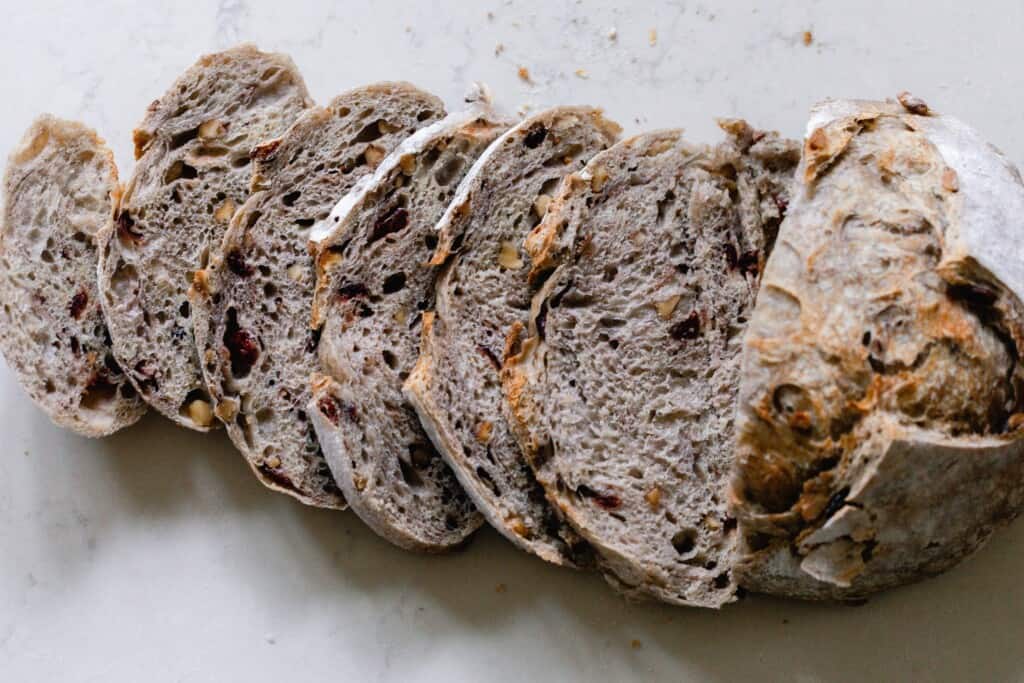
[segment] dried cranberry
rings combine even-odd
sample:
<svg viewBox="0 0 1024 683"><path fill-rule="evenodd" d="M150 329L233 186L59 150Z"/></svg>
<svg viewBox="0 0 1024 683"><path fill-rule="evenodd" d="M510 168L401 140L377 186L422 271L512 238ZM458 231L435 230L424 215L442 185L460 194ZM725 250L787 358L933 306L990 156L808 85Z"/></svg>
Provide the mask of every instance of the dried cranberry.
<svg viewBox="0 0 1024 683"><path fill-rule="evenodd" d="M585 498L591 499L600 507L606 510L613 510L621 507L621 499L616 495L609 493L600 493L586 485L579 485L576 490L577 494Z"/></svg>
<svg viewBox="0 0 1024 683"><path fill-rule="evenodd" d="M292 490L295 490L295 486L289 477L279 470L272 468L265 464L258 466L259 472L264 476L279 486Z"/></svg>
<svg viewBox="0 0 1024 683"><path fill-rule="evenodd" d="M525 146L532 149L537 147L545 140L548 130L542 124L538 123L531 127L524 137L523 141Z"/></svg>
<svg viewBox="0 0 1024 683"><path fill-rule="evenodd" d="M375 225L369 241L371 243L376 241L390 234L403 230L408 224L408 211L401 206L394 207L378 220Z"/></svg>
<svg viewBox="0 0 1024 683"><path fill-rule="evenodd" d="M336 427L339 423L339 407L337 402L333 397L325 396L318 400L317 406L319 410L324 417Z"/></svg>
<svg viewBox="0 0 1024 683"><path fill-rule="evenodd" d="M255 337L248 331L239 327L237 320L237 313L234 308L229 308L227 312L227 322L223 338L223 342L230 355L232 373L234 377L239 378L247 376L258 359L260 354L258 343Z"/></svg>
<svg viewBox="0 0 1024 683"><path fill-rule="evenodd" d="M73 296L69 308L70 315L75 319L79 319L87 306L89 298L87 293L83 290L81 290Z"/></svg>
<svg viewBox="0 0 1024 683"><path fill-rule="evenodd" d="M342 285L338 290L338 298L342 301L347 301L351 299L368 295L368 290L365 285L358 283Z"/></svg>
<svg viewBox="0 0 1024 683"><path fill-rule="evenodd" d="M677 323L670 328L670 334L672 338L678 341L695 339L699 337L700 333L700 314L696 311L692 311L687 318Z"/></svg>
<svg viewBox="0 0 1024 683"><path fill-rule="evenodd" d="M244 255L238 249L234 249L227 254L226 259L226 264L231 272L240 277L248 277L252 275L254 271L246 262Z"/></svg>

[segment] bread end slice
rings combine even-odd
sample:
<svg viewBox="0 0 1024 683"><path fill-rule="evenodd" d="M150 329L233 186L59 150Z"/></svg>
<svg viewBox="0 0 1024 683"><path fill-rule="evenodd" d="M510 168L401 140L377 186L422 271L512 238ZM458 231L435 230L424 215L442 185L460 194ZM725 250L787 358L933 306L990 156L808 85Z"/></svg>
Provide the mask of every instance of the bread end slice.
<svg viewBox="0 0 1024 683"><path fill-rule="evenodd" d="M113 212L121 190L112 153L94 131L82 124L44 114L33 123L9 159L4 180L4 204L0 255L0 349L26 391L55 423L88 437L106 436L139 420L146 408L114 359L97 289L97 234Z"/></svg>

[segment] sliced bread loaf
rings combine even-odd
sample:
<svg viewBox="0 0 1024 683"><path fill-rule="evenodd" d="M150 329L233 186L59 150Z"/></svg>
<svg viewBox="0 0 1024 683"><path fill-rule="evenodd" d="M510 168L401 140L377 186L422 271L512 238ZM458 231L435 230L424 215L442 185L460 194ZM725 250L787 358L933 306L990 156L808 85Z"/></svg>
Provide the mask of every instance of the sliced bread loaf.
<svg viewBox="0 0 1024 683"><path fill-rule="evenodd" d="M310 329L310 308L317 276L307 245L313 224L327 217L334 204L375 167L402 139L445 114L442 101L405 83L382 83L352 90L335 98L327 107L308 110L280 138L260 145L254 152L252 195L237 211L219 249L206 269L197 273L192 298L196 340L216 414L224 421L229 435L263 483L313 506L344 508L345 500L335 484L306 413L311 374L318 369L317 352L319 333Z"/></svg>
<svg viewBox="0 0 1024 683"><path fill-rule="evenodd" d="M507 425L499 372L505 336L512 323L526 319L531 300L522 242L528 231L536 224L557 184L569 173L580 168L591 156L613 144L620 128L592 108L564 107L542 112L526 120L500 137L472 168L438 226L439 245L432 262L443 267L437 283L436 317L425 325L420 358L404 389L429 435L489 522L517 545L553 563L575 565L582 561L578 539L563 525L547 503Z"/></svg>
<svg viewBox="0 0 1024 683"><path fill-rule="evenodd" d="M96 235L109 220L120 189L113 155L96 133L82 124L44 115L34 122L10 157L4 179L4 209L0 240L0 350L30 396L56 424L90 437L105 436L137 421L145 413L145 406L113 357L110 339L100 306L96 278L97 250Z"/></svg>
<svg viewBox="0 0 1024 683"><path fill-rule="evenodd" d="M205 432L215 422L193 339L190 302L186 296L195 272L206 266L212 252L217 249L234 211L248 196L251 151L258 143L279 135L312 103L295 65L285 55L264 53L248 45L203 57L174 83L164 96L152 104L134 136L137 165L124 190L119 209L100 235L100 287L102 304L109 323L115 356L145 400L166 416L185 426Z"/></svg>
<svg viewBox="0 0 1024 683"><path fill-rule="evenodd" d="M740 340L755 295L759 273L788 200L788 187L798 156L797 144L755 131L741 121L723 122L730 139L712 148L687 145L679 131L656 132L626 140L591 160L583 171L571 176L527 242L536 282L548 276L532 306L529 335L518 322L510 336L503 378L520 439L546 495L600 555L602 568L615 574L613 585L633 595L646 594L671 603L715 607L733 600L738 586L730 570L736 542L736 523L727 510L727 488L732 460L733 413L738 383Z"/></svg>
<svg viewBox="0 0 1024 683"><path fill-rule="evenodd" d="M921 100L904 95L898 103L829 101L813 109L792 204L767 267L747 335L737 417L737 467L732 514L739 518L740 581L752 590L809 598L849 599L944 571L981 547L994 531L1017 516L1024 501L1024 370L1020 362L1024 332L1024 189L1018 170L976 133L955 119L933 113Z"/></svg>
<svg viewBox="0 0 1024 683"><path fill-rule="evenodd" d="M429 264L436 242L435 227L463 177L480 154L508 127L476 106L420 131L386 159L368 182L340 202L326 222L319 246L317 294L314 305L314 324L322 329L320 355L325 373L314 381L314 396L309 409L331 468L353 510L375 531L398 546L435 553L460 545L484 521L424 432L417 417L402 395L402 384L417 361L421 329L428 326L434 302L435 269Z"/></svg>

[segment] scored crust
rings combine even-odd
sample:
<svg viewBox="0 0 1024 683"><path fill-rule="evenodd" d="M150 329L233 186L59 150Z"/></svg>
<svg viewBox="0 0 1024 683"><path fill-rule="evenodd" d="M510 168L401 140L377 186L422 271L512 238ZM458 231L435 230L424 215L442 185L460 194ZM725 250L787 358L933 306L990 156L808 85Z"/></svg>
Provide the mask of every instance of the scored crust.
<svg viewBox="0 0 1024 683"><path fill-rule="evenodd" d="M145 413L145 406L113 357L107 327L100 308L96 277L97 250L96 235L112 214L120 190L113 155L96 133L82 124L44 115L34 122L10 157L4 179L4 207L0 254L0 350L31 398L56 424L90 437L106 436L137 421Z"/></svg>
<svg viewBox="0 0 1024 683"><path fill-rule="evenodd" d="M996 529L1016 516L1024 499L1024 373L1019 363L1024 279L1024 189L1016 169L973 131L954 119L932 114L922 102L906 100L907 106L875 102L827 101L813 110L792 205L767 268L747 336L738 411L737 467L732 488L732 508L740 523L740 582L752 590L802 598L852 599L943 571L978 549Z"/></svg>
<svg viewBox="0 0 1024 683"><path fill-rule="evenodd" d="M205 267L220 244L234 211L248 196L251 150L261 142L279 135L312 103L298 70L288 56L261 52L249 44L204 56L178 79L160 99L152 103L134 134L136 167L124 190L118 209L100 235L99 284L103 308L109 324L115 356L143 398L156 410L181 425L203 432L217 425L196 352L188 293L195 272Z"/></svg>

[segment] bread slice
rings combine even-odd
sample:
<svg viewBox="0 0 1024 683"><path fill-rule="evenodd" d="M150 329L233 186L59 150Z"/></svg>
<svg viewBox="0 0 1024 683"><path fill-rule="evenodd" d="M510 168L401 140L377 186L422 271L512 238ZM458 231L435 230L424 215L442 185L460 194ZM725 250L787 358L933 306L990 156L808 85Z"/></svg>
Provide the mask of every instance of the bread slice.
<svg viewBox="0 0 1024 683"><path fill-rule="evenodd" d="M806 598L850 599L941 572L973 553L999 528L1017 516L1024 501L1024 371L1020 362L1024 332L1024 185L1016 168L969 127L904 94L900 102L827 101L812 110L792 204L769 262L747 335L737 417L737 467L732 514L739 519L739 579L752 590Z"/></svg>
<svg viewBox="0 0 1024 683"><path fill-rule="evenodd" d="M236 213L220 247L207 268L197 274L192 299L195 336L216 414L222 419L232 440L265 485L293 496L306 504L334 508L345 508L345 498L335 484L306 413L311 373L318 369L317 348L320 334L310 331L310 310L316 278L314 263L306 245L314 222L325 219L336 201L364 177L406 136L444 115L444 105L438 98L404 83L381 83L345 92L326 106L308 110L279 138L261 145L254 151L252 194Z"/></svg>
<svg viewBox="0 0 1024 683"><path fill-rule="evenodd" d="M736 598L737 583L730 570L736 544L735 519L727 512L727 489L732 461L733 412L738 382L741 335L754 300L758 277L788 199L788 188L798 156L797 144L755 131L741 121L723 122L730 138L712 148L685 143L680 131L655 132L626 140L591 160L583 171L570 177L527 243L535 280L546 279L532 306L529 335L517 323L509 340L504 377L507 394L525 450L549 498L600 555L602 568L615 574L615 585L631 594L645 594L675 604L717 607Z"/></svg>
<svg viewBox="0 0 1024 683"><path fill-rule="evenodd" d="M578 540L562 523L547 503L508 427L499 377L500 362L507 330L514 322L525 320L531 302L522 242L528 231L537 223L547 201L565 175L580 168L591 156L611 145L621 129L592 108L563 107L542 112L520 123L497 140L472 168L438 226L439 243L433 262L444 266L438 280L436 317L424 329L420 359L405 385L405 393L419 415L424 428L489 522L516 545L556 564L576 565L586 559Z"/></svg>
<svg viewBox="0 0 1024 683"><path fill-rule="evenodd" d="M155 101L134 133L136 168L125 188L118 211L100 234L100 287L102 304L110 326L115 356L145 400L165 416L186 427L206 431L215 424L209 394L205 388L193 338L190 304L187 295L194 272L204 267L221 240L234 211L247 198L250 173L250 152L258 143L281 134L312 102L293 62L284 55L263 53L248 45L203 57L180 77L160 100Z"/></svg>
<svg viewBox="0 0 1024 683"><path fill-rule="evenodd" d="M59 425L91 437L106 436L139 420L146 408L112 356L107 328L100 309L96 278L97 249L96 234L108 221L120 190L113 155L96 133L82 124L44 115L33 123L9 159L4 179L4 208L0 247L0 350L30 397Z"/></svg>
<svg viewBox="0 0 1024 683"><path fill-rule="evenodd" d="M325 373L315 379L310 411L330 467L354 511L376 532L397 545L412 550L439 552L458 546L484 521L432 444L402 394L402 384L417 361L421 329L428 326L433 306L435 270L429 263L436 245L434 228L467 170L508 125L497 121L484 108L472 107L418 132L387 158L369 181L340 202L326 222L319 246L317 294L314 305L314 324L322 329L320 355Z"/></svg>

